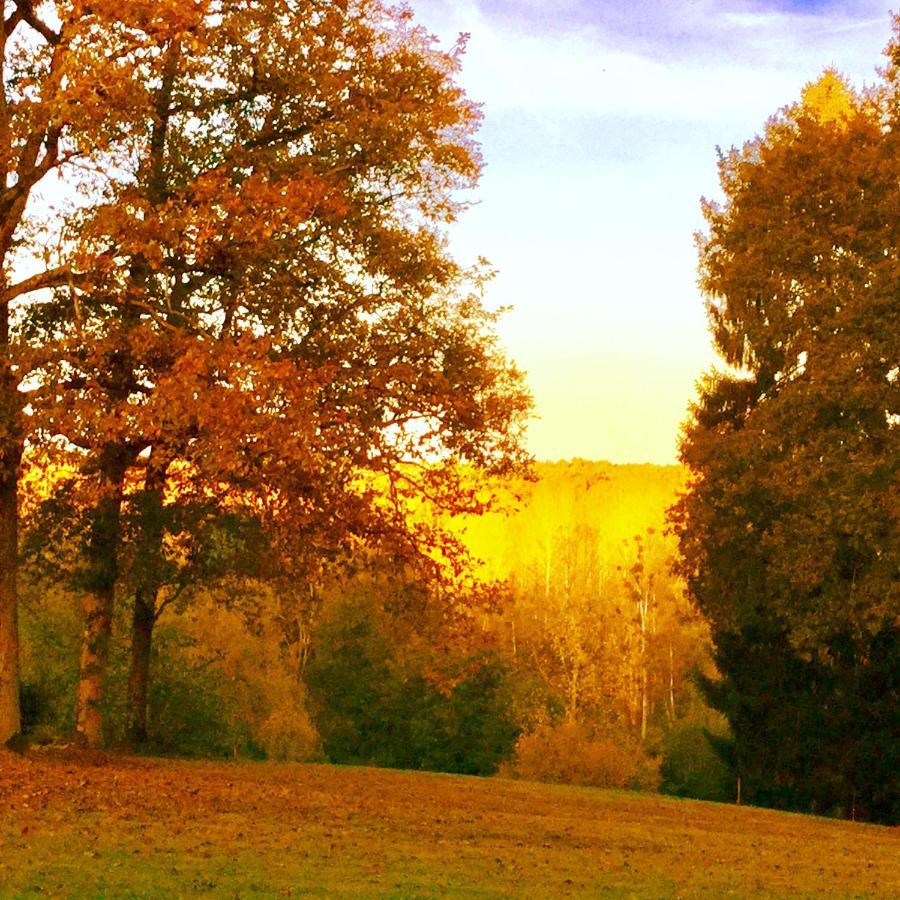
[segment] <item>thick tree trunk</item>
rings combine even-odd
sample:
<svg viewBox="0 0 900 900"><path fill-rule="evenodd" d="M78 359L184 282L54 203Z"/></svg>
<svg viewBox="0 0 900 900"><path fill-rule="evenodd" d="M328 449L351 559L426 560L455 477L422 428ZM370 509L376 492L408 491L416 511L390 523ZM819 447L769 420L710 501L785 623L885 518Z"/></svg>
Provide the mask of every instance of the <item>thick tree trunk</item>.
<svg viewBox="0 0 900 900"><path fill-rule="evenodd" d="M121 537L120 522L124 473L127 467L123 452L117 448L108 448L110 458L104 465L103 493L95 508L88 551L88 570L87 585L82 601L84 624L78 685L76 695L75 736L78 741L90 747L100 746L103 741L103 717L101 706L108 663L116 583L118 575L118 556Z"/></svg>
<svg viewBox="0 0 900 900"><path fill-rule="evenodd" d="M19 418L20 398L15 375L10 369L8 355L9 323L7 305L0 306L0 747L21 730L20 705L18 607L17 591L18 527L17 492L22 446Z"/></svg>
<svg viewBox="0 0 900 900"><path fill-rule="evenodd" d="M127 736L130 744L134 747L139 747L147 743L147 714L153 630L156 622L155 607L155 591L149 598L143 590L136 591L132 621L131 652L127 704Z"/></svg>
<svg viewBox="0 0 900 900"><path fill-rule="evenodd" d="M112 590L99 592L87 592L81 601L84 624L76 702L76 739L90 747L99 747L103 742L103 716L100 706L102 701L105 677L107 669L112 626L113 601Z"/></svg>

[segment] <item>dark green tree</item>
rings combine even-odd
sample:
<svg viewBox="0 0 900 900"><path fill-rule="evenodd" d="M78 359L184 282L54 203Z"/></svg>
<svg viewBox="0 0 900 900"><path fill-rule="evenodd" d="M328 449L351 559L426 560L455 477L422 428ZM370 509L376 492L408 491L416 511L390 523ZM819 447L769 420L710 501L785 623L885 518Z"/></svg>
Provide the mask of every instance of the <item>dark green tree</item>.
<svg viewBox="0 0 900 900"><path fill-rule="evenodd" d="M701 280L715 343L728 369L707 374L683 437L681 456L692 472L689 490L672 512L690 592L712 623L722 681L706 684L708 697L728 718L734 738L728 754L748 801L894 821L900 816L900 684L896 675L900 658L900 489L900 369L900 303L898 299L900 216L900 126L896 42L889 49L894 62L880 87L862 96L831 71L805 89L802 100L772 118L761 136L719 158L724 203L703 202L708 230L698 238Z"/></svg>
<svg viewBox="0 0 900 900"><path fill-rule="evenodd" d="M516 722L511 673L497 653L449 644L436 650L434 635L422 641L418 623L411 631L408 613L390 613L377 601L362 594L342 600L317 630L315 649L305 675L312 703L312 714L327 756L334 763L376 765L477 775L492 775L503 760L511 756L520 730Z"/></svg>

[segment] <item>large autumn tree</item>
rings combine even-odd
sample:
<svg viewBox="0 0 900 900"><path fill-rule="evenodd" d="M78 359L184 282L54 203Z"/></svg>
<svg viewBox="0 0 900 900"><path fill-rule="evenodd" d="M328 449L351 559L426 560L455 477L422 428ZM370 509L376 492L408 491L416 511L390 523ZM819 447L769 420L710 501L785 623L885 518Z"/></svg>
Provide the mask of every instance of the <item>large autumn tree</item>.
<svg viewBox="0 0 900 900"><path fill-rule="evenodd" d="M144 87L158 77L158 57L147 51L163 35L185 31L196 21L199 5L193 0L172 0L158 4L124 4L101 0L89 3L73 0L5 0L0 11L0 58L3 68L3 91L0 101L0 269L3 278L0 284L0 742L4 742L19 729L18 639L16 578L18 534L17 511L20 468L28 427L21 388L25 374L13 355L15 314L38 291L66 283L73 294L85 287L84 275L63 252L52 254L47 248L64 245L60 217L39 214L49 207L37 197L43 185L65 183L75 171L113 171L120 139L129 132L133 107L142 105Z"/></svg>
<svg viewBox="0 0 900 900"><path fill-rule="evenodd" d="M681 446L682 458L693 473L688 491L674 512L689 589L713 626L722 681L708 685L709 696L730 720L734 743L727 751L750 801L898 820L900 704L900 380L900 254L900 140L898 44L892 44L892 66L878 89L859 95L830 70L806 88L801 101L774 116L761 136L719 158L724 203L704 203L708 230L699 239L701 280L715 343L728 368L706 376Z"/></svg>
<svg viewBox="0 0 900 900"><path fill-rule="evenodd" d="M481 272L466 270L451 257L441 230L462 208L457 191L475 186L481 161L473 136L481 116L455 82L461 47L445 52L403 12L375 2L330 3L218 2L179 32L162 32L147 54L159 60L156 75L148 81L115 172L99 201L70 218L70 241L79 270L90 273L90 288L73 300L69 285L22 313L20 359L36 388L29 394L36 439L63 440L81 473L84 564L80 572L86 626L77 717L77 730L89 744L102 740L100 705L113 601L127 586L134 604L134 698L144 705L152 623L166 602L158 561L181 518L164 512L185 497L202 496L225 510L246 503L267 516L273 535L304 535L306 548L334 555L351 541L404 544L426 561L438 537L411 523L406 505L426 501L472 511L481 501L460 479L459 464L500 470L523 462L518 433L528 404L519 376L495 345L494 318L480 303ZM148 513L131 529L141 577L122 570L125 517L134 523L136 510ZM145 729L139 708L133 716L137 736Z"/></svg>

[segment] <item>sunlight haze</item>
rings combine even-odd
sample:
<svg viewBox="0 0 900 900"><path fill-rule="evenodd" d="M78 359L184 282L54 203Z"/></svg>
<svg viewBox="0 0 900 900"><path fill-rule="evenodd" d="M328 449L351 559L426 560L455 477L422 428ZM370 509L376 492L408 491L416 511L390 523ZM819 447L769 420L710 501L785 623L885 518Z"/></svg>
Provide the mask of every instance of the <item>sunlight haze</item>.
<svg viewBox="0 0 900 900"><path fill-rule="evenodd" d="M529 435L530 450L541 459L579 457L624 462L673 463L678 435L699 374L714 362L697 282L693 235L701 226L700 196L717 196L716 147L738 146L758 133L770 115L799 97L804 84L832 65L859 86L873 81L890 33L889 2L670 2L509 2L505 0L416 0L416 19L448 44L460 33L471 34L461 80L471 98L484 103L483 149L486 166L476 204L452 230L453 245L464 259L484 254L500 272L487 295L492 306L513 306L500 327L509 353L526 372L537 410Z"/></svg>

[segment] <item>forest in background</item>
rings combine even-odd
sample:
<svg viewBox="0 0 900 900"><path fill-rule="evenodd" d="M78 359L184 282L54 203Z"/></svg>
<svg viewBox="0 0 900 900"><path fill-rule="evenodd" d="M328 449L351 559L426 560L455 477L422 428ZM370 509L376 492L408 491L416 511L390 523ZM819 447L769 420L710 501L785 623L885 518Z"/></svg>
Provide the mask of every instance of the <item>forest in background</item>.
<svg viewBox="0 0 900 900"><path fill-rule="evenodd" d="M384 565L359 564L302 596L280 594L278 579L228 574L175 598L158 619L150 675L146 749L166 753L362 763L483 774L498 772L550 781L654 789L717 799L731 799L734 786L705 736L724 733L723 723L700 699L692 674L710 668L709 631L671 570L674 541L664 531L664 515L685 480L681 468L576 461L537 464L535 478L500 482L497 510L451 523L480 565L481 590L453 598ZM36 557L27 568L22 599L24 720L27 734L35 742L62 742L73 728L81 623L77 592L59 586ZM105 715L108 745L127 743L127 674L131 628L124 596L117 605Z"/></svg>

